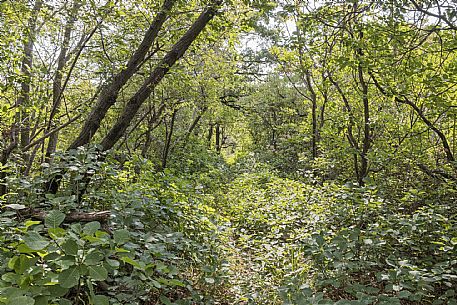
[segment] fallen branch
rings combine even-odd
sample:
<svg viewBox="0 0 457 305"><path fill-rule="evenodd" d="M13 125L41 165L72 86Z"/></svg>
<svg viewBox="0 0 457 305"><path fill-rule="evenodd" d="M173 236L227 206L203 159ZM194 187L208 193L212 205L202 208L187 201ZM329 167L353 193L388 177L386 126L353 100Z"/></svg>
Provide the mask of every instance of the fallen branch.
<svg viewBox="0 0 457 305"><path fill-rule="evenodd" d="M64 223L85 222L98 221L102 223L106 222L110 217L111 213L110 211L88 212L78 212L74 211L67 214L64 220ZM28 217L39 220L44 221L47 215L47 212L40 209L26 209L24 210L18 211L21 217Z"/></svg>
<svg viewBox="0 0 457 305"><path fill-rule="evenodd" d="M420 169L429 176L433 178L439 179L443 179L444 178L453 180L457 181L457 177L454 175L441 169L431 169L426 166L426 165L419 163L417 163L418 168Z"/></svg>

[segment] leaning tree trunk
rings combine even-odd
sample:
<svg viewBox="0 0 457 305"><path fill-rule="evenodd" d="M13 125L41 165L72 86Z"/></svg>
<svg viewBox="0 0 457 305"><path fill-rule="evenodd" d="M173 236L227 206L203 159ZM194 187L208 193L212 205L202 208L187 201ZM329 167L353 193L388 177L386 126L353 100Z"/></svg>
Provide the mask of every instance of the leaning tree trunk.
<svg viewBox="0 0 457 305"><path fill-rule="evenodd" d="M455 158L446 136L440 129L436 127L434 123L430 121L424 113L422 109L418 107L415 103L403 95L404 96L393 95L396 102L410 106L419 117L426 125L430 129L439 137L444 151L446 156L446 161L451 164L455 162ZM370 72L370 76L371 76L375 85L381 93L387 97L391 97L393 94L388 93L382 86L372 72Z"/></svg>
<svg viewBox="0 0 457 305"><path fill-rule="evenodd" d="M189 29L164 57L144 82L140 89L136 92L134 96L130 98L117 121L108 132L101 142L102 150L110 150L121 137L135 116L141 106L155 88L160 82L177 60L181 58L193 42L205 27L213 18L217 12L215 4L219 4L219 1L215 1L215 3L204 11Z"/></svg>
<svg viewBox="0 0 457 305"><path fill-rule="evenodd" d="M176 0L165 0L160 11L150 26L139 46L129 60L125 68L118 73L113 78L103 89L95 105L92 109L79 135L78 136L69 147L70 150L88 144L100 126L101 121L104 119L109 109L116 103L118 95L120 91L130 79L138 70L144 62L147 54L157 37L159 32L167 18Z"/></svg>
<svg viewBox="0 0 457 305"><path fill-rule="evenodd" d="M184 54L208 23L216 15L217 7L221 4L221 0L215 0L206 10L202 12L198 18L187 31L158 64L136 93L130 98L124 107L119 117L107 134L101 141L101 146L103 151L109 150L115 145L125 132L140 108L141 106L172 67ZM127 68L114 77L113 81L103 90L97 103L92 110L84 126L77 139L70 145L69 149L73 149L88 144L94 134L98 129L109 108L115 103L118 93L123 86L138 69L140 64L143 62L147 49L145 41L151 41L147 34L140 47L135 53L129 61ZM60 174L46 184L46 191L52 193L57 193L62 177ZM158 27L154 27L155 22L151 26L147 33L158 31ZM165 19L167 10L163 9L159 15L163 14ZM165 4L174 2L175 1L165 0ZM160 27L164 23L160 22ZM158 16L155 21L160 18Z"/></svg>

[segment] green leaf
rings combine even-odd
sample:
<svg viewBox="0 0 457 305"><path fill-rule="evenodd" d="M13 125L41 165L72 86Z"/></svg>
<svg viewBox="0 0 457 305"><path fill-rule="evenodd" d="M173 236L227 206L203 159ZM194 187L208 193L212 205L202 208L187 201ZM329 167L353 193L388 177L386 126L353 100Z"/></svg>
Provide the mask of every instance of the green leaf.
<svg viewBox="0 0 457 305"><path fill-rule="evenodd" d="M404 291L400 291L398 294L398 297L401 298L405 299L409 297L412 293L406 290L402 290Z"/></svg>
<svg viewBox="0 0 457 305"><path fill-rule="evenodd" d="M70 300L66 299L62 299L59 301L59 305L71 305L73 304Z"/></svg>
<svg viewBox="0 0 457 305"><path fill-rule="evenodd" d="M35 232L28 232L24 238L23 238L26 245L31 249L37 251L42 250L48 246L49 245L49 241L42 236Z"/></svg>
<svg viewBox="0 0 457 305"><path fill-rule="evenodd" d="M15 256L11 258L8 263L8 268L11 269L15 269L16 264L18 264L19 256Z"/></svg>
<svg viewBox="0 0 457 305"><path fill-rule="evenodd" d="M160 301L165 305L170 305L174 304L170 301L170 299L165 296L161 295L162 296L159 296Z"/></svg>
<svg viewBox="0 0 457 305"><path fill-rule="evenodd" d="M48 305L49 303L48 304L49 300L49 297L47 296L38 296L36 297L35 298L35 305Z"/></svg>
<svg viewBox="0 0 457 305"><path fill-rule="evenodd" d="M59 274L59 278L58 276L60 286L64 288L71 288L75 286L79 283L80 275L79 268L77 267L72 267L68 269Z"/></svg>
<svg viewBox="0 0 457 305"><path fill-rule="evenodd" d="M91 235L95 234L96 231L100 229L101 226L99 222L97 221L93 221L88 223L84 226L83 231L86 235Z"/></svg>
<svg viewBox="0 0 457 305"><path fill-rule="evenodd" d="M90 266L88 267L89 273L90 278L96 281L103 281L107 279L108 275L108 273L106 269L102 266Z"/></svg>
<svg viewBox="0 0 457 305"><path fill-rule="evenodd" d="M107 259L106 261L110 267L117 269L120 265L119 261L111 259Z"/></svg>
<svg viewBox="0 0 457 305"><path fill-rule="evenodd" d="M124 261L124 262L129 264L138 269L143 270L144 270L144 266L143 268L140 263L130 258L130 257L125 256L120 258L122 259L120 260Z"/></svg>
<svg viewBox="0 0 457 305"><path fill-rule="evenodd" d="M84 262L86 265L97 265L104 257L103 253L97 250L86 255Z"/></svg>
<svg viewBox="0 0 457 305"><path fill-rule="evenodd" d="M21 244L19 245L18 245L16 249L21 253L32 253L36 252L36 251L32 249L25 244Z"/></svg>
<svg viewBox="0 0 457 305"><path fill-rule="evenodd" d="M51 238L56 240L57 239L64 237L67 233L68 232L64 229L59 227L55 228L50 228L48 229L48 233Z"/></svg>
<svg viewBox="0 0 457 305"><path fill-rule="evenodd" d="M114 231L113 236L114 234L114 240L116 243L118 245L126 243L130 238L130 234L128 230L122 229Z"/></svg>
<svg viewBox="0 0 457 305"><path fill-rule="evenodd" d="M27 229L31 226L36 225L41 223L41 221L37 221L29 220L25 222L25 226Z"/></svg>
<svg viewBox="0 0 457 305"><path fill-rule="evenodd" d="M62 222L63 222L65 218L65 214L58 210L51 210L47 215L45 219L45 225L50 228L55 228L59 227Z"/></svg>
<svg viewBox="0 0 457 305"><path fill-rule="evenodd" d="M93 305L109 305L109 298L107 296L101 295L95 295L93 298Z"/></svg>
<svg viewBox="0 0 457 305"><path fill-rule="evenodd" d="M66 255L75 256L77 256L78 252L78 244L73 239L69 239L63 244L62 248L64 251Z"/></svg>
<svg viewBox="0 0 457 305"><path fill-rule="evenodd" d="M49 292L51 293L52 297L61 297L67 294L69 289L68 288L64 288L59 285L52 285L48 287Z"/></svg>
<svg viewBox="0 0 457 305"><path fill-rule="evenodd" d="M35 300L33 298L26 296L18 296L10 299L7 304L10 305L33 305L35 304Z"/></svg>

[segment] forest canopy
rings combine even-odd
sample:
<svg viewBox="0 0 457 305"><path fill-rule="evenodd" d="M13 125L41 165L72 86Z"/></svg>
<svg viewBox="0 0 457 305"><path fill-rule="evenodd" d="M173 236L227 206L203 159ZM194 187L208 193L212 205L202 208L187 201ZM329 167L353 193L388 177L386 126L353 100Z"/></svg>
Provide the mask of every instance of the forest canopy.
<svg viewBox="0 0 457 305"><path fill-rule="evenodd" d="M0 304L28 305L111 304L457 304L457 164L456 157L457 77L457 4L452 0L353 0L347 1L243 0L1 0L0 13Z"/></svg>

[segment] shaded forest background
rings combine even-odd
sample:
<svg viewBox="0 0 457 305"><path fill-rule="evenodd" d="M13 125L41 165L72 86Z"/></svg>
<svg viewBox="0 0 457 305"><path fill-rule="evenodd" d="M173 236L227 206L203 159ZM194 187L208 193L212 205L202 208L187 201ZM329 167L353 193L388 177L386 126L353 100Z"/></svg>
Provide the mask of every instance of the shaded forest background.
<svg viewBox="0 0 457 305"><path fill-rule="evenodd" d="M456 129L457 103L457 6L452 0L324 1L199 0L195 1L79 0L3 0L0 9L0 304L457 304Z"/></svg>

